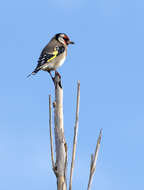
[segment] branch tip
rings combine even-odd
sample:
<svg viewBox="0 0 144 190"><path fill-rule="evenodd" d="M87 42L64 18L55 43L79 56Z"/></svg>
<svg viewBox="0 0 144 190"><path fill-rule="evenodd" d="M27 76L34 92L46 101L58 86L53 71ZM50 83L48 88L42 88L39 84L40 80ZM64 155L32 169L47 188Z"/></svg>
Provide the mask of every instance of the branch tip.
<svg viewBox="0 0 144 190"><path fill-rule="evenodd" d="M80 85L80 80L79 81L78 79L77 84Z"/></svg>
<svg viewBox="0 0 144 190"><path fill-rule="evenodd" d="M102 134L102 130L101 128L98 139L97 140L96 148L95 149L95 153L91 155L91 156L90 171L88 185L87 190L91 190L90 189L92 183L92 179L96 168L96 164L98 156L100 145Z"/></svg>

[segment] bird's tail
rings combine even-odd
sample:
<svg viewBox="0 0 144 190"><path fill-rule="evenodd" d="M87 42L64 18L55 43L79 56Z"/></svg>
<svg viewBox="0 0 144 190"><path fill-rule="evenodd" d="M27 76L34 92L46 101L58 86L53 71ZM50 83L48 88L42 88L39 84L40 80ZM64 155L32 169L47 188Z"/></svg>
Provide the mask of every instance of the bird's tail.
<svg viewBox="0 0 144 190"><path fill-rule="evenodd" d="M35 75L37 73L33 72L31 73L27 76L27 78L31 76L31 75Z"/></svg>
<svg viewBox="0 0 144 190"><path fill-rule="evenodd" d="M38 69L36 68L32 73L27 76L27 78L31 76L31 75L35 75L40 69Z"/></svg>

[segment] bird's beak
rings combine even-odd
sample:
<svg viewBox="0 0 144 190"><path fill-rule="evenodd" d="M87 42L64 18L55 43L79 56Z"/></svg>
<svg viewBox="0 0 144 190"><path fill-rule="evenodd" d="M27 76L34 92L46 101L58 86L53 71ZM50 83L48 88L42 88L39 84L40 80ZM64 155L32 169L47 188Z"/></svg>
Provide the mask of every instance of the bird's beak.
<svg viewBox="0 0 144 190"><path fill-rule="evenodd" d="M68 44L76 44L72 41L68 41Z"/></svg>

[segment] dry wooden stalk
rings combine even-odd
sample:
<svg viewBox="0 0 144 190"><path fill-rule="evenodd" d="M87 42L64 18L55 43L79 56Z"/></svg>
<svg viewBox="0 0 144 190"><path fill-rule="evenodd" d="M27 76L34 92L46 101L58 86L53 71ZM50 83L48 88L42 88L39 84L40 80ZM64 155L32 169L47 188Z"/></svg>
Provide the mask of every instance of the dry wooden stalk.
<svg viewBox="0 0 144 190"><path fill-rule="evenodd" d="M77 137L78 131L79 116L79 111L80 97L80 83L78 80L77 91L77 97L76 112L76 117L74 131L73 147L72 157L71 166L70 175L69 190L73 189L72 188L72 179L74 167L75 156L76 152Z"/></svg>
<svg viewBox="0 0 144 190"><path fill-rule="evenodd" d="M89 180L87 190L91 190L90 189L92 183L92 179L96 168L96 163L98 156L100 145L102 134L102 130L100 130L100 132L97 142L96 149L95 150L95 154L93 155L92 153L91 157L90 172L89 176Z"/></svg>
<svg viewBox="0 0 144 190"><path fill-rule="evenodd" d="M57 179L57 190L67 190L66 176L67 164L67 146L64 135L63 113L63 90L61 84L61 79L60 75L56 72L55 71L55 76L53 80L54 81L55 89L55 100L53 104L54 110L54 121L55 125L54 130L55 138L56 158L56 162L54 162L53 149L52 125L51 101L51 96L49 96L49 125L50 135L51 153L52 167ZM70 174L69 189L70 190L72 190L72 179L74 167L75 156L76 152L77 136L78 132L79 114L80 94L80 82L78 82L77 91L76 115L74 131L73 146L72 157ZM93 176L96 168L96 163L100 146L102 131L100 131L99 138L98 138L94 156L92 153L91 159L90 172L88 186L87 190L90 190L91 185Z"/></svg>
<svg viewBox="0 0 144 190"><path fill-rule="evenodd" d="M66 181L66 177L67 153L67 148L65 139L64 134L63 116L63 90L60 84L61 84L60 77L56 72L55 74L54 82L55 86L55 93L54 114L55 128L54 133L55 131L55 137L56 155L55 172L57 179L57 189L60 190L66 190L67 188Z"/></svg>

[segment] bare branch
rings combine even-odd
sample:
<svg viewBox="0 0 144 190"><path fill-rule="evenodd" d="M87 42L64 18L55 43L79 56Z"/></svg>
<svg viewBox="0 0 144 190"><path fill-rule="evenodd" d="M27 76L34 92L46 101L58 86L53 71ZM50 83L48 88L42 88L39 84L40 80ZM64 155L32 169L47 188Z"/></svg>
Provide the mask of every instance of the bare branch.
<svg viewBox="0 0 144 190"><path fill-rule="evenodd" d="M55 131L54 129L55 134L55 138L56 154L56 158L55 169L57 180L57 189L60 190L67 190L66 178L66 174L67 152L66 143L64 135L63 115L63 91L61 83L61 78L58 72L55 72L54 82L55 88L55 99L54 108L54 112L55 118L54 116L55 126Z"/></svg>
<svg viewBox="0 0 144 190"><path fill-rule="evenodd" d="M55 166L53 152L53 142L52 129L52 118L51 105L51 95L49 95L49 124L50 138L51 152L51 156L52 166L53 170L55 170Z"/></svg>
<svg viewBox="0 0 144 190"><path fill-rule="evenodd" d="M55 99L53 104L54 110L54 125L55 123L54 132L55 141L56 155L56 161L54 161L53 145L52 126L52 116L51 99L51 95L49 95L49 125L50 137L51 155L52 167L56 177L57 181L57 190L67 190L67 181L66 177L67 165L67 146L64 134L63 112L63 90L61 82L61 78L60 74L56 71L55 72L55 77L52 77L52 74L51 76L55 87ZM80 83L78 80L77 87L77 97L76 110L76 114L74 130L73 145L72 156L70 174L69 186L69 190L72 190L72 181L74 169L74 165L76 153L77 138L78 134L79 116L80 96ZM96 164L98 156L100 145L102 134L102 130L100 130L100 133L97 142L95 153L91 155L90 171L88 185L87 190L90 190L94 173L96 168Z"/></svg>
<svg viewBox="0 0 144 190"><path fill-rule="evenodd" d="M72 158L71 165L70 175L69 190L73 189L72 188L72 179L74 167L75 156L76 152L77 137L78 131L79 116L79 111L80 97L80 83L78 80L77 89L77 97L76 112L76 117L74 131L73 146Z"/></svg>
<svg viewBox="0 0 144 190"><path fill-rule="evenodd" d="M90 172L88 185L87 190L91 190L90 189L92 183L92 179L96 168L96 163L98 156L100 145L102 134L102 130L101 128L100 132L97 142L96 149L95 150L95 154L93 155L92 153L91 157Z"/></svg>

